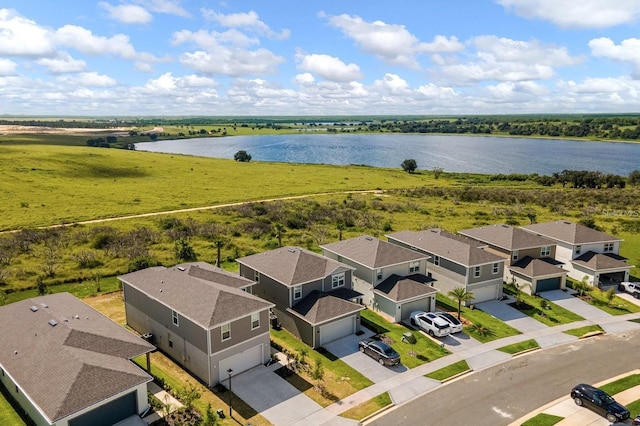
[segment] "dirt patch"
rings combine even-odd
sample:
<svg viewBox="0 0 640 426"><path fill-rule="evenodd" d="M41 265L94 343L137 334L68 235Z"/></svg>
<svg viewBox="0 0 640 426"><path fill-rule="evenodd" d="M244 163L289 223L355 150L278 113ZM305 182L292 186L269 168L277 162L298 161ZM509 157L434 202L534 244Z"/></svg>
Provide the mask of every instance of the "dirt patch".
<svg viewBox="0 0 640 426"><path fill-rule="evenodd" d="M123 296L122 290L93 297L88 297L83 300L84 302L119 324L124 325L126 320Z"/></svg>

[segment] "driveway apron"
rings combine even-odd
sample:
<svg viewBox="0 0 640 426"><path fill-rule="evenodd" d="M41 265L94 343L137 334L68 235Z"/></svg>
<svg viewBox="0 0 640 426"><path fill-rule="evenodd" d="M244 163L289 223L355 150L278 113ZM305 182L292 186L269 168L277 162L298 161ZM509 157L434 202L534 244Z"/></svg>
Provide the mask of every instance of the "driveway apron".
<svg viewBox="0 0 640 426"><path fill-rule="evenodd" d="M581 316L587 320L592 321L611 317L611 315L598 308L595 307L578 298L571 295L571 293L560 290L552 290L541 293L541 296L550 301L572 312Z"/></svg>
<svg viewBox="0 0 640 426"><path fill-rule="evenodd" d="M509 298L509 300L505 301L494 300L480 303L476 305L478 309L488 313L501 320L522 333L534 332L538 330L542 330L547 328L547 326L536 320L524 314L518 310L508 305L508 303L514 303L513 299Z"/></svg>

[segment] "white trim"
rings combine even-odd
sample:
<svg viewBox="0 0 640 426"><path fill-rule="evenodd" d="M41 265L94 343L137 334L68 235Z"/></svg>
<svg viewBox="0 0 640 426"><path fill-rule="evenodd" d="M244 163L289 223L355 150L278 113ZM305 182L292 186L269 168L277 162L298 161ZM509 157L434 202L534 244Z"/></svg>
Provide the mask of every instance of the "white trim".
<svg viewBox="0 0 640 426"><path fill-rule="evenodd" d="M226 341L230 339L231 337L231 322L226 322L228 323L223 324L220 326L221 334L221 341ZM225 326L228 327L228 337L225 338L224 336L225 332L224 330Z"/></svg>

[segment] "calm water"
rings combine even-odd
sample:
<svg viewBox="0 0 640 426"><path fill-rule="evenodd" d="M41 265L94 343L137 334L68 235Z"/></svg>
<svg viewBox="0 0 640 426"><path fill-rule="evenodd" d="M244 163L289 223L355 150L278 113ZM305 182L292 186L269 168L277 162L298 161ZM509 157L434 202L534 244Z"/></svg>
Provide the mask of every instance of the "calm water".
<svg viewBox="0 0 640 426"><path fill-rule="evenodd" d="M419 169L428 170L438 167L448 172L503 173L535 173L547 175L564 170L593 170L625 176L634 170L640 169L640 144L518 138L400 134L340 134L336 135L298 134L294 135L245 136L189 139L139 143L135 145L138 150L224 158L232 159L237 150L246 150L252 157L252 161L333 164L338 165L361 164L379 167L399 168L404 159L415 159Z"/></svg>

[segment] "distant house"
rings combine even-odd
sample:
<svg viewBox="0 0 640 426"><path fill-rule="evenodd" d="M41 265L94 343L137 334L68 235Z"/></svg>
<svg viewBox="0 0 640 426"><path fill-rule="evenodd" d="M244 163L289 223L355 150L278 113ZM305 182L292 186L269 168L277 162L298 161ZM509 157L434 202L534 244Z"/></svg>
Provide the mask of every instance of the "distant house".
<svg viewBox="0 0 640 426"><path fill-rule="evenodd" d="M619 255L620 245L623 240L600 231L578 224L563 220L549 222L530 225L521 228L527 231L545 237L554 241L557 245L556 254L556 260L564 263L564 268L568 270L568 276L576 280L581 280L586 276L591 285L608 284L613 284L629 280L630 269L634 266L626 263L627 259Z"/></svg>
<svg viewBox="0 0 640 426"><path fill-rule="evenodd" d="M521 290L527 293L532 294L550 290L565 288L567 271L561 268L562 263L555 260L556 248L556 242L552 240L512 226L503 224L498 224L463 230L459 234L476 240L484 244L483 249L505 258L504 282L517 284Z"/></svg>
<svg viewBox="0 0 640 426"><path fill-rule="evenodd" d="M388 241L393 244L416 251L428 257L429 267L429 273L435 280L433 285L446 295L457 287L463 287L473 294L474 298L470 303L476 303L501 298L502 292L505 258L480 248L480 243L475 240L434 228L420 231L402 231L387 235Z"/></svg>
<svg viewBox="0 0 640 426"><path fill-rule="evenodd" d="M25 411L36 425L77 426L89 425L94 426L111 425L133 416L138 416L147 410L147 384L153 378L133 363L130 359L154 350L153 346L127 330L68 293L58 293L29 299L0 307L0 381L7 391Z"/></svg>
<svg viewBox="0 0 640 426"><path fill-rule="evenodd" d="M127 324L140 333L150 335L157 347L209 386L213 386L228 378L228 368L237 374L267 361L270 357L269 310L274 305L246 291L256 283L203 262L183 264L168 268L162 267L153 267L120 276L123 287Z"/></svg>
<svg viewBox="0 0 640 426"><path fill-rule="evenodd" d="M357 332L360 328L361 294L353 290L352 277L353 268L344 264L298 247L284 247L236 259L240 266L240 275L258 283L253 288L253 293L275 304L274 311L283 327L291 332L313 348L319 347L331 341Z"/></svg>
<svg viewBox="0 0 640 426"><path fill-rule="evenodd" d="M322 245L323 255L349 265L355 269L354 273L358 279L355 289L364 294L366 303L373 309L383 314L396 323L409 318L411 311L431 311L435 309L435 296L438 290L431 286L432 281L426 274L428 256L422 253L369 236L361 236L338 242Z"/></svg>

